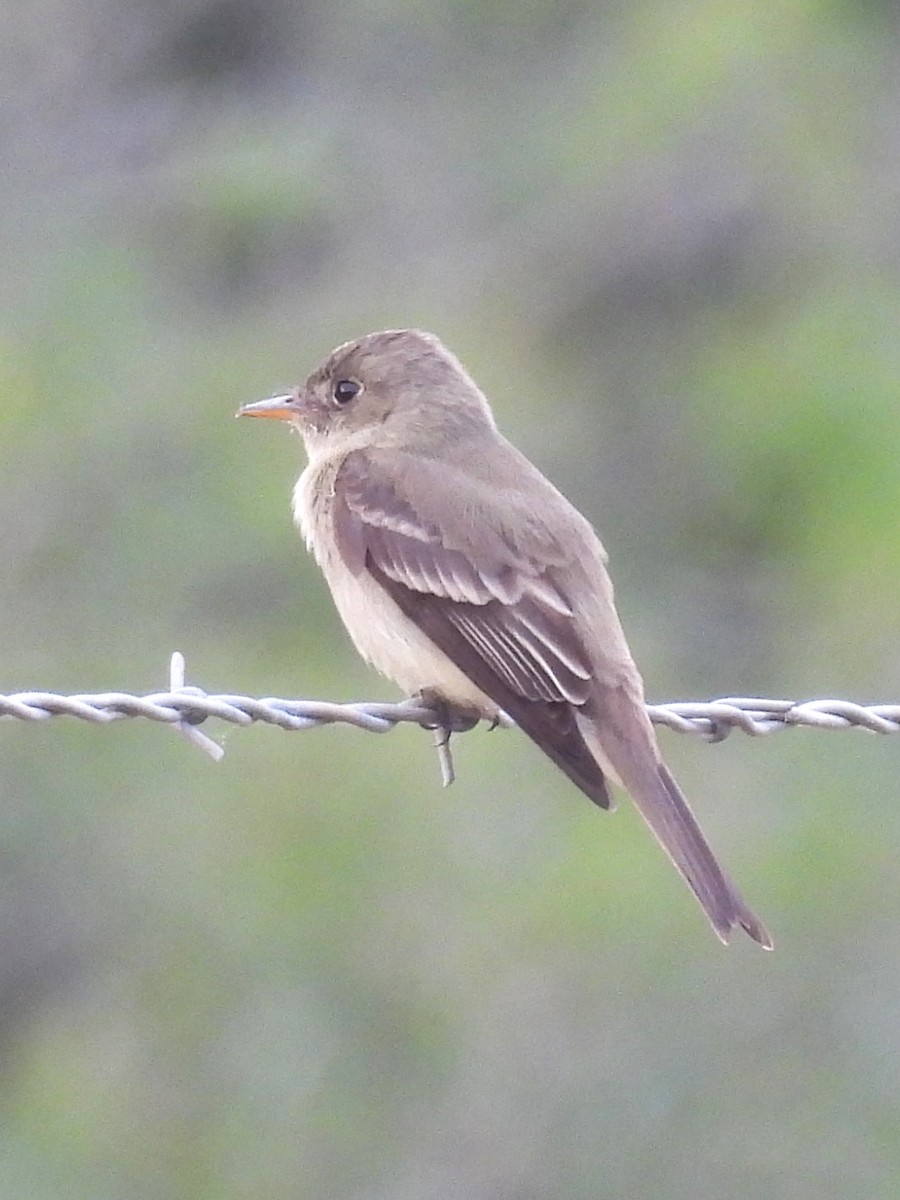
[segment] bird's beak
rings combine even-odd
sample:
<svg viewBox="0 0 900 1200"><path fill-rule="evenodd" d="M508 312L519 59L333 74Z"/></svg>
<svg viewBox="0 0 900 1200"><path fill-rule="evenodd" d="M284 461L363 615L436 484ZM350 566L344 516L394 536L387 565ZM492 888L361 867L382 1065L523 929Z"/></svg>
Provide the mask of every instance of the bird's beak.
<svg viewBox="0 0 900 1200"><path fill-rule="evenodd" d="M296 396L292 394L287 394L266 399L241 406L236 415L286 420L292 419L296 414Z"/></svg>

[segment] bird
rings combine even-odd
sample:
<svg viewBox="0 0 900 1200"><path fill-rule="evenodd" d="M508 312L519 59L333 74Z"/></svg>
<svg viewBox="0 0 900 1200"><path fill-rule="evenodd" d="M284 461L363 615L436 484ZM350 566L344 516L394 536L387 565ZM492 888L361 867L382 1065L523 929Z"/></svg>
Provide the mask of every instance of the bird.
<svg viewBox="0 0 900 1200"><path fill-rule="evenodd" d="M643 683L617 614L605 550L591 524L499 430L486 397L454 354L433 334L413 328L373 332L337 346L303 383L285 394L243 405L235 415L284 420L302 437L309 462L293 489L293 516L324 575L345 628L362 657L411 696L416 696L459 727L506 714L599 808L611 808L610 782L623 788L694 894L718 937L727 944L737 928L768 950L773 940L718 862L660 751L645 707Z"/></svg>

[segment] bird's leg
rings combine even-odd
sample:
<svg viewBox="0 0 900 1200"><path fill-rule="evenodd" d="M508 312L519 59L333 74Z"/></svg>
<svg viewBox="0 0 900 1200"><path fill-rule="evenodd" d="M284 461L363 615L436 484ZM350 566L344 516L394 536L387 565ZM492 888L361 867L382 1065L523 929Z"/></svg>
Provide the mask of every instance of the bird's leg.
<svg viewBox="0 0 900 1200"><path fill-rule="evenodd" d="M455 775L450 747L450 738L453 733L468 731L478 724L481 715L472 710L454 707L432 689L422 689L415 698L420 703L432 709L437 719L434 725L424 726L435 731L435 744L438 754L443 786L448 788L454 781Z"/></svg>
<svg viewBox="0 0 900 1200"><path fill-rule="evenodd" d="M450 786L455 781L455 773L450 744L451 731L447 727L439 726L435 728L435 746L438 756L442 780L442 784L445 788Z"/></svg>

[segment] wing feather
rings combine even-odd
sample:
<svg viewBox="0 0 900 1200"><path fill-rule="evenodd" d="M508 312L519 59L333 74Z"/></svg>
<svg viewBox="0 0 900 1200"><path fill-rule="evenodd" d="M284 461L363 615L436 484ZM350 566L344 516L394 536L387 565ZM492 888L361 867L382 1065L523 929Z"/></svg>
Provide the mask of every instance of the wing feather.
<svg viewBox="0 0 900 1200"><path fill-rule="evenodd" d="M551 574L559 562L529 559L502 538L487 536L475 526L449 539L432 522L418 516L414 505L366 452L357 451L347 457L335 481L335 533L342 558L355 572L366 570L431 641L542 748L593 801L605 809L612 805L602 771L579 729L571 706L585 704L591 691L591 663L577 633L570 604Z"/></svg>
<svg viewBox="0 0 900 1200"><path fill-rule="evenodd" d="M483 622L474 621L466 611L456 611L447 614L449 621L483 657L485 661L510 690L522 695L533 695L539 682L529 675L527 665L517 660L515 654L510 655L504 648L502 640L486 632Z"/></svg>
<svg viewBox="0 0 900 1200"><path fill-rule="evenodd" d="M338 477L336 499L344 510L335 527L364 547L364 566L419 595L419 608L433 600L434 618L453 626L485 660L508 687L524 699L581 704L588 698L591 670L587 655L576 633L570 605L549 573L552 569L517 555L507 543L494 541L488 550L479 545L478 530L472 529L468 547L448 546L435 524L418 518L412 502L396 493L389 480L361 460L362 451L349 456Z"/></svg>

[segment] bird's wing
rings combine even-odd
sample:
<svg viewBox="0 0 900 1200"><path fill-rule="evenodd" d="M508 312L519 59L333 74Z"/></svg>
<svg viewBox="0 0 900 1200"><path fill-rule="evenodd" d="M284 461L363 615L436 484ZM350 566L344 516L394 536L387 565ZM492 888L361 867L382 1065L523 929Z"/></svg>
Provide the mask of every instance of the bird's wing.
<svg viewBox="0 0 900 1200"><path fill-rule="evenodd" d="M575 713L592 695L592 664L577 632L570 603L554 577L553 565L533 558L502 538L473 526L441 528L412 498L393 473L382 470L376 454L357 451L348 456L335 479L334 527L339 553L353 572L366 571L388 592L398 606L461 671L503 710L601 807L611 806L603 774L577 726Z"/></svg>

